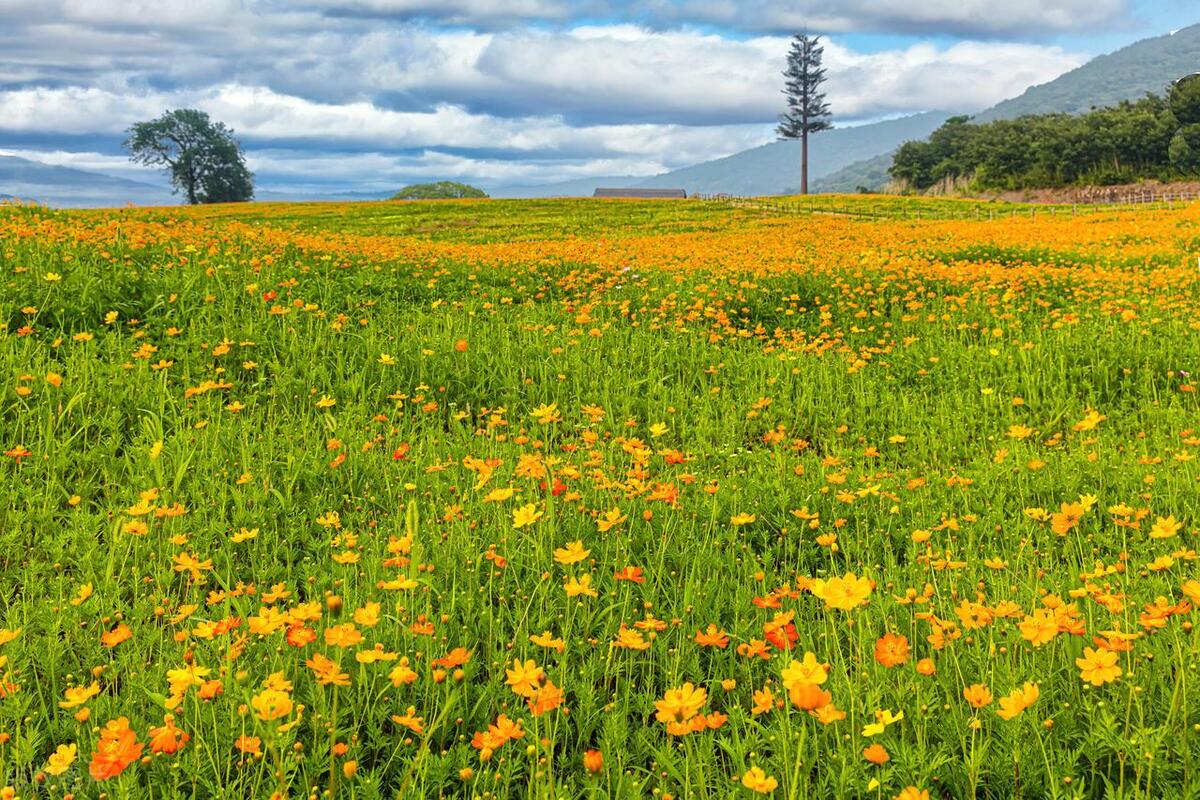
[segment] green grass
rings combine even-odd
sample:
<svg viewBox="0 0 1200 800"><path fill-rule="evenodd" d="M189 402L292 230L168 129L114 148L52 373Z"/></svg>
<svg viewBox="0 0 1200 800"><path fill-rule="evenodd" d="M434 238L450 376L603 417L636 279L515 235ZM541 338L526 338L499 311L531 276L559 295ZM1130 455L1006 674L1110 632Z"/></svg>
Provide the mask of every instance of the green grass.
<svg viewBox="0 0 1200 800"><path fill-rule="evenodd" d="M711 203L537 202L311 204L94 212L0 208L0 360L5 370L0 431L0 518L0 626L21 633L1 648L10 687L0 702L0 777L24 797L305 797L749 797L739 780L754 765L776 780L775 798L893 797L911 785L938 797L1185 797L1199 790L1195 610L1179 606L1155 628L1138 617L1159 596L1180 604L1195 568L1198 412L1189 374L1200 367L1194 209L1032 219L882 220L766 213ZM224 693L205 701L192 686L174 712L190 742L100 783L87 774L104 723L125 716L149 755L150 729L163 724L170 669L208 667ZM809 651L830 667L824 688L845 718L827 725L789 702L782 671ZM673 737L655 717L655 702L686 682L708 689L704 712L729 715L717 729ZM249 628L276 583L291 593L274 607L316 603L315 642L298 646ZM1112 629L1143 633L1120 658L1121 677L1100 687L1083 682L1075 659ZM513 659L533 659L565 694L563 706L538 716L505 683ZM1035 649L1016 626L1051 594L1076 607L1085 634L1062 632ZM875 581L867 603L850 611L828 609L804 587L851 571ZM780 612L794 613L796 649L760 658L738 654ZM249 704L276 671L293 683L291 713L265 722ZM1096 503L1062 536L1026 511L1074 502L1092 494ZM504 713L526 731L485 758L470 740ZM998 699L1029 680L1040 685L1038 702L1010 721L996 715ZM890 670L874 660L874 642L887 632L906 635L913 657ZM652 616L664 624L642 650L613 648L620 630ZM391 662L357 663L375 645L409 660L416 682L394 687ZM320 652L338 661L350 684L322 687L306 662ZM955 609L975 600L1014 616L967 629ZM99 686L85 722L60 705L68 686ZM56 745L72 742L80 755L61 777L43 773ZM1137 530L1114 524L1110 505L1148 509ZM731 636L726 649L698 646L693 637L712 623ZM432 662L461 646L471 659L438 679ZM323 633L353 622L364 642L341 649ZM970 684L987 684L997 700L976 711L962 695ZM598 596L566 597L564 580L589 573ZM1156 518L1172 516L1185 524L1172 539L1148 538ZM558 564L553 551L577 540L591 553L579 563ZM935 650L929 613L961 635ZM175 567L183 553L210 562L197 581ZM863 735L881 710L905 714L879 736ZM426 722L420 735L391 721L410 707ZM769 687L780 705L752 715L753 693ZM547 629L566 643L562 654L529 642ZM100 635L126 623L133 637L110 649ZM380 602L379 624L354 623L354 611ZM241 735L260 737L261 758L234 749ZM234 619L240 624L207 639L200 623ZM513 511L531 503L543 516L516 528ZM156 491L146 505L183 515L138 514L139 493ZM596 521L614 507L628 519L605 532ZM876 742L891 755L880 767L862 756ZM641 567L645 583L614 580L623 567ZM1124 599L1118 611L1093 599L1101 588ZM1091 408L1107 417L1092 429L1075 429ZM897 600L928 585L933 593L920 605ZM593 748L605 758L595 775L581 761ZM401 576L416 583L398 591L378 586ZM919 658L933 659L936 675L914 670ZM1123 570L1092 577L1098 561ZM778 610L760 602L780 587ZM562 419L537 421L549 404ZM481 485L479 459L495 470Z"/></svg>

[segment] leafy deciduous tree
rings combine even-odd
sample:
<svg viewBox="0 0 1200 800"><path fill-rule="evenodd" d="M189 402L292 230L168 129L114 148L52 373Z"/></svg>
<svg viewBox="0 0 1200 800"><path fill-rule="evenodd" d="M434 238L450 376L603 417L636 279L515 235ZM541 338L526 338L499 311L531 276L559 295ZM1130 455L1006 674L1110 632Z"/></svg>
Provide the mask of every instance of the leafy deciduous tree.
<svg viewBox="0 0 1200 800"><path fill-rule="evenodd" d="M205 112L192 109L179 109L166 112L157 119L133 125L128 131L129 137L124 144L134 162L149 166L163 167L176 191L184 194L189 204L248 201L253 197L253 176L247 167L239 144L228 127L221 122L213 122Z"/></svg>

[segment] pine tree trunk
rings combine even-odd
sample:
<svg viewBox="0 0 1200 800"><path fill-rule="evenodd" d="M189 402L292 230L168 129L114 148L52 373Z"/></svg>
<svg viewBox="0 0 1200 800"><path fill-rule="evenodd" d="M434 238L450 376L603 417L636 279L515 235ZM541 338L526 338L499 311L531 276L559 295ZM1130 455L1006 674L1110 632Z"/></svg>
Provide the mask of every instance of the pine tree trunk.
<svg viewBox="0 0 1200 800"><path fill-rule="evenodd" d="M801 195L808 195L808 135L807 131L803 131L801 136L802 144L802 168Z"/></svg>

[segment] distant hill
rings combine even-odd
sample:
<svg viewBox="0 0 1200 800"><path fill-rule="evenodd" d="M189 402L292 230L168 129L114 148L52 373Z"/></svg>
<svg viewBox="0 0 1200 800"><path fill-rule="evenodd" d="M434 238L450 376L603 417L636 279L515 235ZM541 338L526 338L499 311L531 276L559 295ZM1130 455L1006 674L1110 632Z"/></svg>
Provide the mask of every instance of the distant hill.
<svg viewBox="0 0 1200 800"><path fill-rule="evenodd" d="M1172 34L1142 40L1106 55L1102 55L1048 83L1032 87L1018 97L1000 103L974 117L979 122L1009 119L1024 115L1063 112L1077 115L1093 108L1115 105L1123 100L1135 100L1149 93L1162 94L1174 80L1200 70L1200 24L1178 30Z"/></svg>
<svg viewBox="0 0 1200 800"><path fill-rule="evenodd" d="M1141 40L1111 53L1099 56L1050 82L1032 87L1019 96L1002 102L972 117L973 121L982 123L1034 114L1057 113L1082 114L1094 108L1116 105L1124 100L1136 100L1150 93L1161 94L1176 79L1200 70L1200 25L1192 25L1167 35ZM815 192L854 192L859 185L874 189L885 187L889 181L890 156L869 159L853 164L812 184Z"/></svg>
<svg viewBox="0 0 1200 800"><path fill-rule="evenodd" d="M817 193L851 194L859 192L863 188L874 191L886 186L890 179L888 171L893 161L893 153L889 152L872 158L856 162L810 183L810 192Z"/></svg>
<svg viewBox="0 0 1200 800"><path fill-rule="evenodd" d="M12 156L0 156L0 194L27 200L33 200L56 207L113 207L132 203L138 205L176 205L180 201L167 188L67 167L44 164Z"/></svg>
<svg viewBox="0 0 1200 800"><path fill-rule="evenodd" d="M801 144L797 140L772 143L716 160L662 174L640 182L636 186L651 188L682 188L691 193L750 195L782 194L796 191L799 183ZM863 159L889 154L906 141L925 138L951 115L939 110L897 119L853 127L836 128L810 137L810 180L817 181Z"/></svg>

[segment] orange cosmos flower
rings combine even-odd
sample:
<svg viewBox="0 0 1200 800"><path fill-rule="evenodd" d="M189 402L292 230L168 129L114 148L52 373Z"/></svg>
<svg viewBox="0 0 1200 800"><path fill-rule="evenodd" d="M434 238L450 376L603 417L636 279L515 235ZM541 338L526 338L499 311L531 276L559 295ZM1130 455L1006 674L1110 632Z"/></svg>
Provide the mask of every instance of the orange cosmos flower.
<svg viewBox="0 0 1200 800"><path fill-rule="evenodd" d="M883 745L876 743L869 746L863 750L863 756L869 762L874 764L881 765L890 760L890 755Z"/></svg>
<svg viewBox="0 0 1200 800"><path fill-rule="evenodd" d="M1116 680L1123 672L1117 664L1118 660L1118 653L1105 649L1096 649L1084 647L1084 657L1075 659L1083 680L1097 687Z"/></svg>
<svg viewBox="0 0 1200 800"><path fill-rule="evenodd" d="M109 722L102 730L88 772L95 781L103 781L120 775L127 767L141 756L144 746L136 740L136 733L130 729L128 719L121 717Z"/></svg>
<svg viewBox="0 0 1200 800"><path fill-rule="evenodd" d="M876 661L886 668L890 668L906 664L910 655L909 642L905 636L888 633L876 641L874 654Z"/></svg>
<svg viewBox="0 0 1200 800"><path fill-rule="evenodd" d="M246 754L258 757L262 757L261 740L259 737L242 735L234 743L235 748Z"/></svg>
<svg viewBox="0 0 1200 800"><path fill-rule="evenodd" d="M122 623L110 631L104 632L101 636L102 645L108 648L113 648L125 641L132 638L133 634L130 628L126 624Z"/></svg>
<svg viewBox="0 0 1200 800"><path fill-rule="evenodd" d="M1041 694L1036 684L1028 682L1020 688L1014 690L1000 699L998 713L1001 718L1007 720L1013 719L1035 703Z"/></svg>
<svg viewBox="0 0 1200 800"><path fill-rule="evenodd" d="M831 703L832 697L830 693L821 689L818 685L810 683L796 683L788 689L789 697L794 705L802 710L811 711L821 708Z"/></svg>
<svg viewBox="0 0 1200 800"><path fill-rule="evenodd" d="M341 671L338 663L320 653L315 653L312 657L306 660L306 665L310 668L321 685L350 686L349 674Z"/></svg>
<svg viewBox="0 0 1200 800"><path fill-rule="evenodd" d="M980 684L973 684L963 689L963 695L970 705L977 709L982 708L992 703L993 697L991 692L986 685Z"/></svg>
<svg viewBox="0 0 1200 800"><path fill-rule="evenodd" d="M164 718L164 726L151 729L149 733L151 750L156 753L173 754L182 749L190 739L190 735L176 726L174 714L167 714Z"/></svg>
<svg viewBox="0 0 1200 800"><path fill-rule="evenodd" d="M666 691L662 700L655 701L656 715L657 721L665 723L680 722L686 722L697 714L707 701L707 693L703 687L697 687L688 682L676 689L670 689Z"/></svg>
<svg viewBox="0 0 1200 800"><path fill-rule="evenodd" d="M721 649L726 648L730 640L728 635L725 631L721 630L714 624L709 624L706 631L696 633L694 639L697 644L701 646L715 647Z"/></svg>
<svg viewBox="0 0 1200 800"><path fill-rule="evenodd" d="M599 773L603 768L603 755L601 751L592 749L585 752L583 756L583 765L590 773Z"/></svg>
<svg viewBox="0 0 1200 800"><path fill-rule="evenodd" d="M768 794L774 791L777 787L778 783L775 778L767 776L765 772L759 767L751 767L741 778L741 784L755 793L764 794Z"/></svg>
<svg viewBox="0 0 1200 800"><path fill-rule="evenodd" d="M251 698L250 704L256 713L259 720L266 722L281 718L288 715L291 711L293 706L291 698L286 692L274 689L264 689L263 691Z"/></svg>
<svg viewBox="0 0 1200 800"><path fill-rule="evenodd" d="M531 695L527 699L527 704L533 716L540 716L559 707L563 702L565 698L564 692L549 679Z"/></svg>

